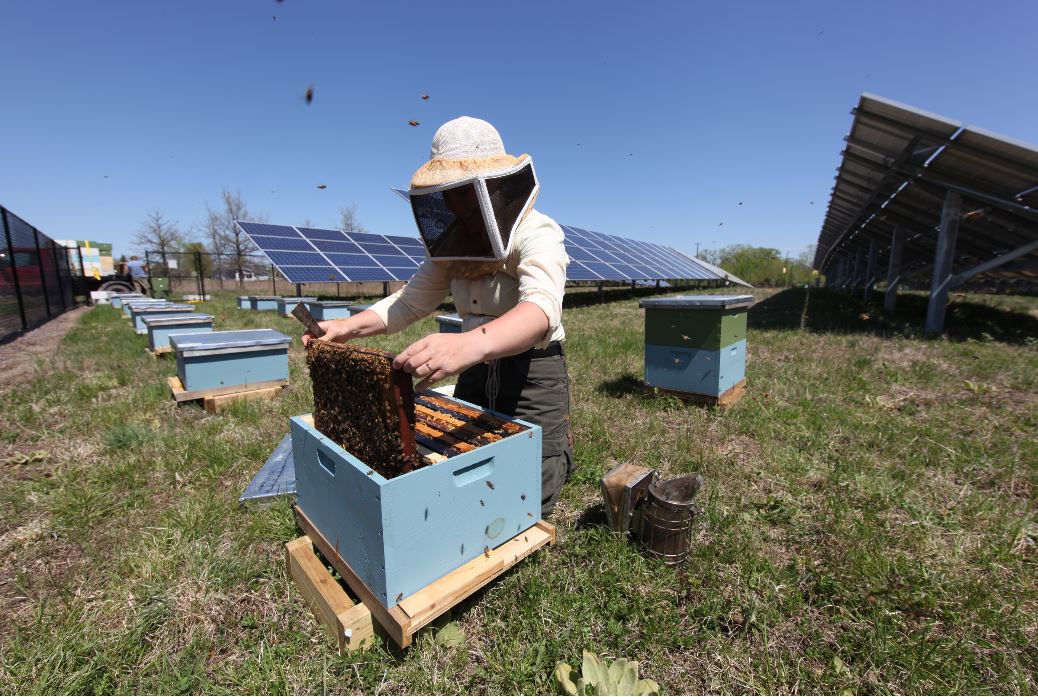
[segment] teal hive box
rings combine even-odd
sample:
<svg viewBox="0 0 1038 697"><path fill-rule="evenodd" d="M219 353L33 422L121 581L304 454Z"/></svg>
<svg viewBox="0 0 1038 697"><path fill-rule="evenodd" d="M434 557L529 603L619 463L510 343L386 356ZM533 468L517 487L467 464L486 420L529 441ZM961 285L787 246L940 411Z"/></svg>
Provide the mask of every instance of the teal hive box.
<svg viewBox="0 0 1038 697"><path fill-rule="evenodd" d="M642 300L639 304L645 311L645 386L717 399L743 382L745 376L747 309L754 299L750 295L728 296L700 295Z"/></svg>
<svg viewBox="0 0 1038 697"><path fill-rule="evenodd" d="M251 310L277 310L280 296L249 296Z"/></svg>
<svg viewBox="0 0 1038 697"><path fill-rule="evenodd" d="M351 316L350 307L353 303L346 301L315 301L313 302L308 302L307 306L313 318L319 321L326 320L343 318Z"/></svg>
<svg viewBox="0 0 1038 697"><path fill-rule="evenodd" d="M258 389L288 382L288 349L291 337L271 329L250 329L191 334L174 334L169 337L170 346L176 354L178 376L186 392L210 391L214 394Z"/></svg>
<svg viewBox="0 0 1038 697"><path fill-rule="evenodd" d="M436 317L440 333L463 333L463 322L459 315L454 314L448 315L440 315Z"/></svg>
<svg viewBox="0 0 1038 697"><path fill-rule="evenodd" d="M135 298L122 302L121 311L125 318L130 319L131 317L131 311L133 307L145 305L168 304L170 301L163 299L141 298Z"/></svg>
<svg viewBox="0 0 1038 697"><path fill-rule="evenodd" d="M301 302L309 309L309 303L317 300L315 297L283 297L278 300L278 311L283 315L287 317L292 317L291 313L297 304Z"/></svg>
<svg viewBox="0 0 1038 697"><path fill-rule="evenodd" d="M358 314L363 311L368 309L373 305L369 304L360 305L362 304L351 304L349 307L349 311L351 316Z"/></svg>
<svg viewBox="0 0 1038 697"><path fill-rule="evenodd" d="M211 332L214 316L192 312L190 313L172 313L164 315L144 316L143 321L148 333L149 348L153 351L170 349L169 336L176 334L183 334Z"/></svg>
<svg viewBox="0 0 1038 697"><path fill-rule="evenodd" d="M541 482L541 430L535 425L512 420L526 429L488 444L388 480L315 429L308 416L290 419L299 508L384 606L390 607L445 575L535 525L540 518ZM460 401L443 398L454 404L479 409Z"/></svg>
<svg viewBox="0 0 1038 697"><path fill-rule="evenodd" d="M148 334L147 328L142 321L144 317L176 313L193 312L195 308L189 304L180 304L170 303L168 304L153 304L141 306L134 306L131 310L131 319L137 334Z"/></svg>
<svg viewBox="0 0 1038 697"><path fill-rule="evenodd" d="M112 306L117 309L121 309L124 301L133 298L144 298L145 296L139 293L122 293L118 294L113 294L109 296L109 301Z"/></svg>
<svg viewBox="0 0 1038 697"><path fill-rule="evenodd" d="M237 305L238 309L247 310L251 310L251 304L249 296L237 296Z"/></svg>

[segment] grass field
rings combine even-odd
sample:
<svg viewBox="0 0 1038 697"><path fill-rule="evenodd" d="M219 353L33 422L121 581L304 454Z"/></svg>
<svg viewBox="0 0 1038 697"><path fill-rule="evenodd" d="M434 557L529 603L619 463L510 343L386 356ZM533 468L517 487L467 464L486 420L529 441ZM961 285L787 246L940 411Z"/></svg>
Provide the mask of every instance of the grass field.
<svg viewBox="0 0 1038 697"><path fill-rule="evenodd" d="M463 647L437 646L426 630L406 652L385 647L338 657L284 571L283 544L298 535L286 501L266 510L242 510L236 498L287 430L287 416L311 411L311 391L298 341L290 351L292 387L276 401L241 404L219 415L172 403L164 380L176 367L144 355L144 343L109 306L92 309L39 369L37 378L0 397L0 613L0 692L552 693L555 661L579 662L582 649L641 660L641 672L669 692L868 693L1036 693L1038 683L1038 299L969 296L950 308L948 338L933 340L918 335L924 298L906 295L895 318L833 291L759 291L750 318L747 397L728 412L687 407L674 399L642 397L643 317L628 292L600 305L574 294L565 315L578 469L554 517L559 539L453 611L467 638ZM665 477L698 470L706 480L689 560L677 569L661 565L606 531L598 483L603 471L622 461L652 466ZM298 335L295 320L235 310L231 293L202 305L220 329L267 326ZM437 326L427 318L404 334L366 342L395 351Z"/></svg>

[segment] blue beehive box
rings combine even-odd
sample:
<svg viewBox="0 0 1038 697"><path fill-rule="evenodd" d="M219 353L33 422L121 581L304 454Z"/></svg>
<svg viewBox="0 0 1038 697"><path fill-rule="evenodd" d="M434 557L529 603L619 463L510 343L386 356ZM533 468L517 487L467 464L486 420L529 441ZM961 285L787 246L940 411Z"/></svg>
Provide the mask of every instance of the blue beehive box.
<svg viewBox="0 0 1038 697"><path fill-rule="evenodd" d="M163 299L141 298L134 298L122 302L121 311L125 318L130 319L131 317L131 311L134 306L144 305L167 304L169 301Z"/></svg>
<svg viewBox="0 0 1038 697"><path fill-rule="evenodd" d="M448 315L440 315L436 317L440 333L463 333L463 321L457 313Z"/></svg>
<svg viewBox="0 0 1038 697"><path fill-rule="evenodd" d="M346 301L315 301L313 302L308 302L307 306L313 318L320 321L322 320L337 319L351 316L350 308L353 303Z"/></svg>
<svg viewBox="0 0 1038 697"><path fill-rule="evenodd" d="M639 304L646 310L645 329L645 382L648 386L696 396L719 398L743 383L745 377L747 310L753 299L750 295L725 296L695 295L641 300Z"/></svg>
<svg viewBox="0 0 1038 697"><path fill-rule="evenodd" d="M145 296L140 293L118 293L109 295L109 303L115 308L121 310L124 301L133 298L144 298Z"/></svg>
<svg viewBox="0 0 1038 697"><path fill-rule="evenodd" d="M369 304L351 304L349 307L349 311L351 316L358 314L363 311L368 309L373 305Z"/></svg>
<svg viewBox="0 0 1038 697"><path fill-rule="evenodd" d="M286 384L288 379L288 349L291 337L271 329L250 329L191 334L174 334L169 337L170 346L176 354L178 376L185 391L191 393L202 391L211 396Z"/></svg>
<svg viewBox="0 0 1038 697"><path fill-rule="evenodd" d="M524 430L388 480L315 429L309 415L290 418L299 508L385 607L390 607L473 559L533 526L540 518L541 484L541 428L521 421L511 420ZM436 395L441 401L471 409L479 407Z"/></svg>
<svg viewBox="0 0 1038 697"><path fill-rule="evenodd" d="M237 305L238 309L245 310L251 310L251 302L249 296L237 296Z"/></svg>
<svg viewBox="0 0 1038 697"><path fill-rule="evenodd" d="M169 303L167 304L152 304L132 307L131 312L131 319L137 334L148 334L147 328L142 321L144 317L178 313L192 312L195 308L189 304L183 304Z"/></svg>
<svg viewBox="0 0 1038 697"><path fill-rule="evenodd" d="M177 334L202 333L211 332L214 318L211 314L191 313L175 313L145 316L143 322L147 330L150 350L159 352L171 349L169 339L170 335Z"/></svg>
<svg viewBox="0 0 1038 697"><path fill-rule="evenodd" d="M251 310L277 310L280 296L249 296Z"/></svg>
<svg viewBox="0 0 1038 697"><path fill-rule="evenodd" d="M301 302L309 308L309 303L317 300L316 297L283 297L278 300L278 311L283 315L287 317L292 317L291 313L297 304Z"/></svg>

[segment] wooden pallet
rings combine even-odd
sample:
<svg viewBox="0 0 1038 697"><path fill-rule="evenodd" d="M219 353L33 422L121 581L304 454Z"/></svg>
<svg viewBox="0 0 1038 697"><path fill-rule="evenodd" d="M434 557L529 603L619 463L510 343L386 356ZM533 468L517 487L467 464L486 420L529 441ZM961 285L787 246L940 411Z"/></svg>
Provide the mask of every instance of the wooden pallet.
<svg viewBox="0 0 1038 697"><path fill-rule="evenodd" d="M674 396L688 403L693 403L706 406L716 406L722 408L730 407L740 400L746 394L746 379L744 378L727 391L717 396L693 393L647 385L643 385L643 389L646 394Z"/></svg>
<svg viewBox="0 0 1038 697"><path fill-rule="evenodd" d="M178 376L171 376L167 380L174 399L177 403L202 399L206 412L214 413L224 410L231 402L240 401L271 399L277 396L288 384L287 380L261 382L244 389L240 386L231 386L201 390L187 391Z"/></svg>
<svg viewBox="0 0 1038 697"><path fill-rule="evenodd" d="M172 348L167 346L168 347L159 347L155 349L145 348L146 353L153 358L158 358L158 357L172 352Z"/></svg>
<svg viewBox="0 0 1038 697"><path fill-rule="evenodd" d="M328 633L341 649L354 650L371 645L376 634L388 636L401 648L409 647L416 632L436 619L452 607L537 550L555 542L555 526L542 520L529 529L444 576L389 608L385 608L298 507L294 506L297 522L305 534L286 544L287 566L304 598ZM360 600L355 604L314 553L314 547L338 571L344 582Z"/></svg>

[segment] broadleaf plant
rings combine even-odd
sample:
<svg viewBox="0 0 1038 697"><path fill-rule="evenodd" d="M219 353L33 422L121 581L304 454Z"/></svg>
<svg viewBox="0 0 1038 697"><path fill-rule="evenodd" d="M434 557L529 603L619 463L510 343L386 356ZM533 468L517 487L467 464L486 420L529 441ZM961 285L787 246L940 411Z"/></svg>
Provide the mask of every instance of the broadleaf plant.
<svg viewBox="0 0 1038 697"><path fill-rule="evenodd" d="M556 666L554 674L560 695L645 695L658 694L660 689L656 682L648 679L638 679L638 662L625 659L618 659L609 664L590 651L584 650L581 668L581 675L577 676L571 665L560 661Z"/></svg>

